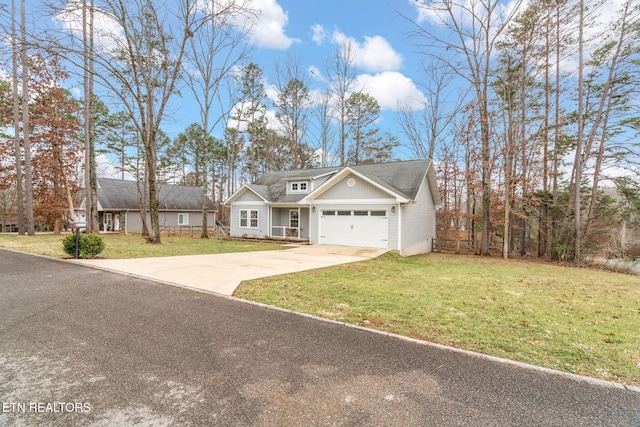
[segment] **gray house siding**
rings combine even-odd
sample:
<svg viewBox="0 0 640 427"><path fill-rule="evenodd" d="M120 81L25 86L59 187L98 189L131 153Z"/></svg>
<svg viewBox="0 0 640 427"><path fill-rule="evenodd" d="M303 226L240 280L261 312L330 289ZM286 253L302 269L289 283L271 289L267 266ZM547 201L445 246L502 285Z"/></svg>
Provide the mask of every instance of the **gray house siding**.
<svg viewBox="0 0 640 427"><path fill-rule="evenodd" d="M270 235L269 224L269 206L265 203L239 202L241 203L235 203L231 206L230 219L230 236L241 237L263 238ZM245 227L240 227L240 211L246 209L251 210L253 209L258 210L258 228Z"/></svg>
<svg viewBox="0 0 640 427"><path fill-rule="evenodd" d="M388 193L370 184L361 178L351 174L338 182L325 192L319 196L316 200L343 200L366 199L385 199L391 197ZM351 187L347 186L348 179L353 179L355 185Z"/></svg>
<svg viewBox="0 0 640 427"><path fill-rule="evenodd" d="M160 227L190 226L199 227L202 225L202 213L195 211L169 211L165 212L160 210L159 216ZM127 211L124 222L124 228L127 233L137 233L142 231L142 221L139 211ZM211 212L207 215L208 226L212 226L215 225L215 214ZM188 224L179 224L179 214L188 214ZM150 216L147 212L147 225L150 226Z"/></svg>
<svg viewBox="0 0 640 427"><path fill-rule="evenodd" d="M142 223L140 213L139 211L129 211L126 213L125 224L125 231L128 233L136 233L142 231ZM150 217L147 213L147 220L149 225Z"/></svg>
<svg viewBox="0 0 640 427"><path fill-rule="evenodd" d="M247 190L243 193L243 194L238 197L237 202L254 202L263 203L264 201L257 195L251 191Z"/></svg>
<svg viewBox="0 0 640 427"><path fill-rule="evenodd" d="M272 218L271 223L272 226L288 226L289 222L289 208L272 208L271 211Z"/></svg>
<svg viewBox="0 0 640 427"><path fill-rule="evenodd" d="M177 226L181 225L186 226L193 226L197 227L202 226L202 212L187 211L169 212L162 212L162 210L159 214L159 218L161 226ZM208 213L207 218L207 225L211 226L215 225L215 215L212 213ZM186 224L179 224L179 214L188 214L188 220Z"/></svg>
<svg viewBox="0 0 640 427"><path fill-rule="evenodd" d="M318 244L319 240L318 229L318 222L320 211L319 207L313 204L312 203L309 215L309 236L308 236L310 244Z"/></svg>
<svg viewBox="0 0 640 427"><path fill-rule="evenodd" d="M405 205L401 207L402 215L402 219L401 254L406 256L421 253L430 252L432 240L435 236L436 232L435 215L435 208L432 197L426 177L425 177L416 198L415 202Z"/></svg>
<svg viewBox="0 0 640 427"><path fill-rule="evenodd" d="M310 209L306 208L305 209L301 209L300 216L300 237L304 239L308 239L310 236L310 215L309 210Z"/></svg>

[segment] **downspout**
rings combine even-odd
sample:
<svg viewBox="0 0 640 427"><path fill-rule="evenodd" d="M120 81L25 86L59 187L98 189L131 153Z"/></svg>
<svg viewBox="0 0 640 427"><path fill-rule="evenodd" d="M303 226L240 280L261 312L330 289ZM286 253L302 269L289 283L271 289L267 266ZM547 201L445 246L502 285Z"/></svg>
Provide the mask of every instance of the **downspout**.
<svg viewBox="0 0 640 427"><path fill-rule="evenodd" d="M398 226L398 250L402 255L402 214L401 207L400 203L397 203L397 209L396 207L398 214L397 213Z"/></svg>

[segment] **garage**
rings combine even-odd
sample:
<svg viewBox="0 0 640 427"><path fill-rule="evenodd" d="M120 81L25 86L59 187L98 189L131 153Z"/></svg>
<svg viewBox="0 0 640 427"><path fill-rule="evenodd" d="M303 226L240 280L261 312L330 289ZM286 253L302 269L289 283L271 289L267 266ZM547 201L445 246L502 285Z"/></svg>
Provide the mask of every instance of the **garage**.
<svg viewBox="0 0 640 427"><path fill-rule="evenodd" d="M357 246L377 248L387 248L389 232L387 211L379 209L375 210L351 209L346 208L342 209L324 209L320 211L319 228L319 243L327 244Z"/></svg>

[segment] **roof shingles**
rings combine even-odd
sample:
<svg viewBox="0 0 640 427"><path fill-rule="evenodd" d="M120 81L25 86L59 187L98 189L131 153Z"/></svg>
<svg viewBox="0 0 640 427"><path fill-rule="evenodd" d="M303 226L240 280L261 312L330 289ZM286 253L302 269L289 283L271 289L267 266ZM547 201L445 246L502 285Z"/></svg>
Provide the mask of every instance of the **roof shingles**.
<svg viewBox="0 0 640 427"><path fill-rule="evenodd" d="M387 189L396 193L410 200L414 200L420 188L422 182L431 164L431 160L414 160L377 164L357 165L348 167ZM257 179L253 184L248 184L249 188L270 202L281 203L296 203L308 194L286 194L286 182L296 179L314 179L314 188L318 188L335 174L345 168L342 167L323 168L289 171L269 172Z"/></svg>
<svg viewBox="0 0 640 427"><path fill-rule="evenodd" d="M103 210L139 210L137 182L122 180L103 178L98 178L98 186L97 193L99 202ZM159 210L177 210L202 211L202 187L162 184L159 187ZM212 201L208 199L208 210L212 211L217 210Z"/></svg>

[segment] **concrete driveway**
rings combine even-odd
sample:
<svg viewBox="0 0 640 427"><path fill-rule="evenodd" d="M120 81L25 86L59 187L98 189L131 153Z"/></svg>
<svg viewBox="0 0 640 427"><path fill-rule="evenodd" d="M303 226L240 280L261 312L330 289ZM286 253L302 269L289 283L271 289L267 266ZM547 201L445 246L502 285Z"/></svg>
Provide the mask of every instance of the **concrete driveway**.
<svg viewBox="0 0 640 427"><path fill-rule="evenodd" d="M72 260L79 263L170 284L212 292L224 295L231 295L242 281L361 261L374 258L388 251L383 249L326 245L296 245L284 250L203 255L113 260L115 259Z"/></svg>

